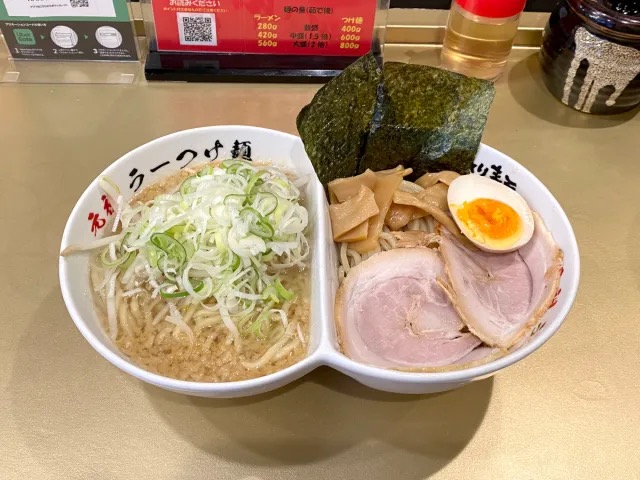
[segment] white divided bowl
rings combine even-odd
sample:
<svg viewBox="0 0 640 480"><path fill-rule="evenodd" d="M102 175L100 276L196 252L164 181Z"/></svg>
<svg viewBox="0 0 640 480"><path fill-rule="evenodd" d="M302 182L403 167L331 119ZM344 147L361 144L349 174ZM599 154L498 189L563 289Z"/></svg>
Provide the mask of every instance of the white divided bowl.
<svg viewBox="0 0 640 480"><path fill-rule="evenodd" d="M241 150L243 145L250 147L252 160L269 161L294 169L301 175L311 175L306 192L309 199L310 231L312 250L311 341L308 356L297 364L267 376L244 381L223 383L202 383L176 380L146 371L133 363L117 349L106 334L94 309L88 274L89 253L59 258L60 285L67 308L78 329L95 350L117 367L141 380L165 389L186 394L208 397L238 397L258 394L272 390L296 380L320 365L328 365L372 388L397 393L431 393L452 389L488 376L524 358L542 346L559 328L569 311L577 293L580 267L578 247L570 224L560 205L540 181L515 161L492 148L482 145L477 157L474 170L480 174L498 174L501 180L514 182L518 191L542 217L565 254L564 271L555 305L546 313L540 326L522 346L501 359L480 366L456 371L437 373L409 373L383 369L358 363L340 353L333 320L334 295L338 284L336 271L337 255L331 236L327 205L323 188L317 180L299 137L280 132L248 126L214 126L178 132L155 140L125 155L102 172L117 183L126 200L130 199L141 180L141 188L184 167L189 161L193 165L216 158L216 144L218 159L230 158L236 141ZM96 178L89 186L78 201L69 218L63 234L61 250L71 244L85 243L110 234L114 218L105 211L101 192ZM96 226L105 225L91 232L97 214Z"/></svg>

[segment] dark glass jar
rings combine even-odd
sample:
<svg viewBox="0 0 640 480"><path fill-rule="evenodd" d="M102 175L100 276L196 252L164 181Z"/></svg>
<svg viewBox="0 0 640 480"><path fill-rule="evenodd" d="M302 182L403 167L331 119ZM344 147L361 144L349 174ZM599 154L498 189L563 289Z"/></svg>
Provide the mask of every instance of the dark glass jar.
<svg viewBox="0 0 640 480"><path fill-rule="evenodd" d="M622 13L615 10L611 3L604 0L560 0L545 29L540 56L544 80L551 93L565 104L583 112L597 114L612 114L627 111L640 104L640 16Z"/></svg>

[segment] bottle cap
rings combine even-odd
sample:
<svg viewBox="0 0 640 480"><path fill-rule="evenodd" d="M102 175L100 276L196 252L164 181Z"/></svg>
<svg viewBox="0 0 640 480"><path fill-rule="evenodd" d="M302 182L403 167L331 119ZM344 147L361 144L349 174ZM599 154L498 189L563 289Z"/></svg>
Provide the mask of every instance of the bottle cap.
<svg viewBox="0 0 640 480"><path fill-rule="evenodd" d="M524 9L527 0L455 0L460 7L472 14L479 16L491 18L508 18L520 14Z"/></svg>

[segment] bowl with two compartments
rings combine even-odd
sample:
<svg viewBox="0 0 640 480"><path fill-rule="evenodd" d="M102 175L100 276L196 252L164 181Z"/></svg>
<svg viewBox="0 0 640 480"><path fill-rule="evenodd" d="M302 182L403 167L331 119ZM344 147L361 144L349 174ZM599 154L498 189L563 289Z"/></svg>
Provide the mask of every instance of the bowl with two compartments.
<svg viewBox="0 0 640 480"><path fill-rule="evenodd" d="M304 190L309 216L308 234L311 246L310 339L307 356L292 366L262 377L234 382L208 383L177 380L150 372L137 365L119 350L106 333L93 301L88 271L89 253L59 258L60 283L65 303L72 319L83 336L96 351L115 366L143 381L174 392L206 397L239 397L268 392L296 380L321 365L329 366L372 388L396 393L430 393L452 389L472 381L485 378L525 358L546 343L560 327L570 310L578 289L580 264L577 244L572 228L562 208L550 192L535 176L514 160L490 147L482 145L475 160L474 173L481 175L493 175L517 190L540 215L564 253L564 271L556 297L540 323L527 340L503 357L482 365L460 370L431 373L417 373L383 369L355 362L340 352L333 316L335 294L338 286L336 246L333 242L324 188L317 179L300 138L281 132L249 126L212 126L177 132L152 141L126 154L114 162L89 185L76 204L67 222L62 239L62 249L72 244L85 243L110 234L113 216L104 211L104 198L97 179L106 174L119 188L126 202L137 190L187 166L242 154L256 161L265 161L291 169L299 176L309 176Z"/></svg>

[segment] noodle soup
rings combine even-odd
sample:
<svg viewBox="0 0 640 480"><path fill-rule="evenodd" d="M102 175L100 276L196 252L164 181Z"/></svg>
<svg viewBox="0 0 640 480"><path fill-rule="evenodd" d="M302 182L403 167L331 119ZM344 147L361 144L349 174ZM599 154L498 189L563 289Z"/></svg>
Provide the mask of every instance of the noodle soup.
<svg viewBox="0 0 640 480"><path fill-rule="evenodd" d="M118 206L115 234L84 249L97 249L90 264L90 277L96 305L106 331L123 354L148 371L180 380L207 382L225 382L245 380L270 374L294 364L306 357L309 343L310 291L309 244L307 239L308 213L295 179L285 171L268 165L236 160L229 160L182 171L146 187L125 206L109 179L102 181L102 188Z"/></svg>

